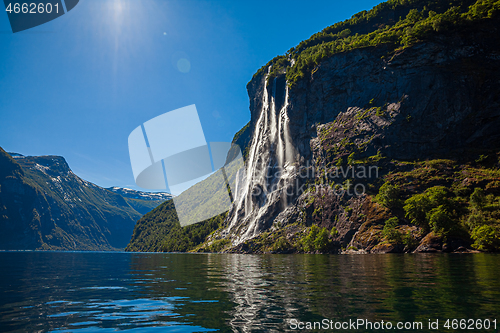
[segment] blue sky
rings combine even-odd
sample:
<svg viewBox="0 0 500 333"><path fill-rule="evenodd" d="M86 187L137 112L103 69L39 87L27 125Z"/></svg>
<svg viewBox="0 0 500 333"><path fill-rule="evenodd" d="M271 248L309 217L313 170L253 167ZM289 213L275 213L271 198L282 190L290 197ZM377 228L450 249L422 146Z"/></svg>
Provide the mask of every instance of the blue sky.
<svg viewBox="0 0 500 333"><path fill-rule="evenodd" d="M311 35L362 10L368 10L382 1L289 1L101 0L81 0L73 10L57 19L29 30L12 34L6 12L0 13L0 146L9 151L29 155L63 155L78 176L104 187L119 186L141 189L135 186L128 152L127 139L132 130L146 121L166 112L196 103L207 142L230 141L234 134L250 120L246 84L257 70L275 56L286 51Z"/></svg>

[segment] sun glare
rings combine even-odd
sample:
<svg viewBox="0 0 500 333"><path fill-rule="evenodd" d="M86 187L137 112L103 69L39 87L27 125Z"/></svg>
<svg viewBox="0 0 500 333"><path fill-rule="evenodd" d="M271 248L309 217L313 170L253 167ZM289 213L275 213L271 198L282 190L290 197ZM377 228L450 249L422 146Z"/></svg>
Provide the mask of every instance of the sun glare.
<svg viewBox="0 0 500 333"><path fill-rule="evenodd" d="M94 32L92 35L98 40L102 51L100 54L106 58L98 61L108 60L110 55L112 55L112 62L111 67L114 73L126 71L130 65L144 50L149 49L152 42L150 30L152 26L150 18L154 12L154 3L150 1L126 0L100 0L89 2L94 18L92 25L88 25Z"/></svg>

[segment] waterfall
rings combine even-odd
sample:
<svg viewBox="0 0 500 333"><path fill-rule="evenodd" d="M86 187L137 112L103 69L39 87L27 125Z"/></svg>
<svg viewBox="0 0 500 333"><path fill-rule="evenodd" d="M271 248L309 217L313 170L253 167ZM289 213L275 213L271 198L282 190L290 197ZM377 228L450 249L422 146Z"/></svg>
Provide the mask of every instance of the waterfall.
<svg viewBox="0 0 500 333"><path fill-rule="evenodd" d="M289 120L287 112L289 100L289 88L287 84L286 89L285 98L285 102L281 112L281 118L283 119L284 125L283 133L284 137L285 147L284 151L285 153L285 160L284 167L286 168L291 166L295 161L295 148L292 143L289 124Z"/></svg>
<svg viewBox="0 0 500 333"><path fill-rule="evenodd" d="M235 200L228 216L229 224L225 233L231 233L236 234L235 243L240 243L259 234L272 217L270 213L283 210L289 203L285 189L293 180L294 162L295 151L290 134L288 113L289 99L289 93L288 86L286 86L284 102L278 113L276 109L277 103L276 98L277 80L274 78L270 95L267 87L263 84L262 105L258 119L255 126L245 170L240 170L237 179L237 188ZM268 78L271 67L269 67L266 82Z"/></svg>

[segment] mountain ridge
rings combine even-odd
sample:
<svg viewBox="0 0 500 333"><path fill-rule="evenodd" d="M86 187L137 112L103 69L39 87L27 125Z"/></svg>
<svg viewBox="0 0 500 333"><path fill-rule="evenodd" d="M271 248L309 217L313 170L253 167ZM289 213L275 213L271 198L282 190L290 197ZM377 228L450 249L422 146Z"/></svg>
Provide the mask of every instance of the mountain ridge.
<svg viewBox="0 0 500 333"><path fill-rule="evenodd" d="M122 249L128 244L135 222L143 215L138 210L150 210L164 200L142 200L125 198L118 194L84 180L74 174L64 158L60 156L25 156L13 153L14 158L0 148L0 225L3 231L0 241L0 249L21 250L111 250ZM130 203L135 204L136 210Z"/></svg>
<svg viewBox="0 0 500 333"><path fill-rule="evenodd" d="M168 200L173 197L170 193L164 192L147 192L139 191L128 188L113 186L114 187L105 188L111 191L119 194L124 197L134 199L138 199L155 201L160 200Z"/></svg>

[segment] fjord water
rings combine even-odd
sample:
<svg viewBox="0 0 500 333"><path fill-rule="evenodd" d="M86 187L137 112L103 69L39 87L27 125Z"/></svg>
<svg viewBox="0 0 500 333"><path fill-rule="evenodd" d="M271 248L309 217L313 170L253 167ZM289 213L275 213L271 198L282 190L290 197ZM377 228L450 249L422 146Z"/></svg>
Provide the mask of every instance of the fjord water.
<svg viewBox="0 0 500 333"><path fill-rule="evenodd" d="M126 330L133 332L274 332L290 330L289 321L293 319L304 321L320 321L325 318L337 321L361 318L370 320L399 321L420 321L427 323L429 319L466 318L500 320L500 255L491 254L352 255L264 255L65 252L0 252L0 332L112 332Z"/></svg>

